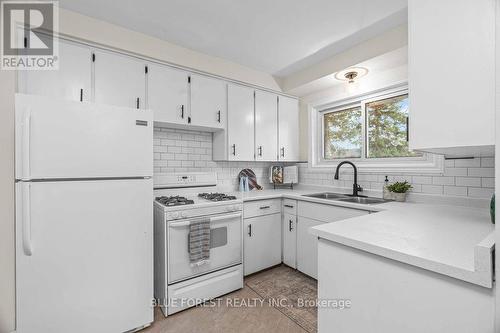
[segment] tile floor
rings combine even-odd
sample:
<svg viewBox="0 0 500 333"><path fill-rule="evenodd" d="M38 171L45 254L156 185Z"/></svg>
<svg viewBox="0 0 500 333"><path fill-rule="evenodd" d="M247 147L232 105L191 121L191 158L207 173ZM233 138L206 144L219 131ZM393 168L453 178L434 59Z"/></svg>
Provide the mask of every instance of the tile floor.
<svg viewBox="0 0 500 333"><path fill-rule="evenodd" d="M155 312L155 321L152 326L139 332L144 333L209 333L213 332L224 333L234 332L241 333L259 332L264 333L315 333L317 325L317 313L315 307L299 306L302 300L314 300L317 296L317 285L316 281L289 267L283 265L246 277L244 288L222 297L221 306L212 307L204 306L195 307L165 318L158 308ZM245 302L244 306L236 306L237 301L241 303Z"/></svg>

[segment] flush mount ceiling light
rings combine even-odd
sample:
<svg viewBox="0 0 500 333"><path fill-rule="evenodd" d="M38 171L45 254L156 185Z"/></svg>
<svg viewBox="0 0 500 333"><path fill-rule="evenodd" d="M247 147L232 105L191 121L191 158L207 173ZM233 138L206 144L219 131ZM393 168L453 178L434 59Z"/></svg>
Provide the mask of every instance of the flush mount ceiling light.
<svg viewBox="0 0 500 333"><path fill-rule="evenodd" d="M351 67L344 70L340 71L335 74L336 79L341 81L345 81L349 83L353 83L358 79L364 76L368 73L368 69L367 69L363 67Z"/></svg>

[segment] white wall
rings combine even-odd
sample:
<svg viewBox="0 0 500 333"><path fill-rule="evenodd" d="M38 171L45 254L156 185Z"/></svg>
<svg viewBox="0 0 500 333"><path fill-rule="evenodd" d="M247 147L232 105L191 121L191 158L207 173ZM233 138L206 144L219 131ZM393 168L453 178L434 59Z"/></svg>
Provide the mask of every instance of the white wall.
<svg viewBox="0 0 500 333"><path fill-rule="evenodd" d="M495 132L496 136L495 157L495 163L500 166L500 90L500 18L500 0L496 0L496 48L495 52L496 66L496 124ZM495 262L497 282L500 272L500 261L499 248L498 244L500 244L500 229L499 225L500 221L498 209L497 209L500 205L498 203L499 198L495 193L496 199L496 217L495 229L496 233L495 237L496 249L496 264ZM496 294L496 307L495 316L496 332L500 331L500 292ZM500 189L500 168L497 168L495 175L496 180L495 189Z"/></svg>
<svg viewBox="0 0 500 333"><path fill-rule="evenodd" d="M14 329L15 299L14 289L15 285L14 272L15 265L14 246L14 83L15 72L11 71L6 71L0 70L0 178L0 333L9 332Z"/></svg>
<svg viewBox="0 0 500 333"><path fill-rule="evenodd" d="M83 40L96 43L164 61L240 81L275 90L281 90L272 76L223 59L206 55L139 33L102 21L96 20L76 13L60 9L60 33ZM14 285L15 281L14 220L14 107L15 76L13 71L0 71L0 161L0 226L0 333L12 332L15 328L15 304Z"/></svg>

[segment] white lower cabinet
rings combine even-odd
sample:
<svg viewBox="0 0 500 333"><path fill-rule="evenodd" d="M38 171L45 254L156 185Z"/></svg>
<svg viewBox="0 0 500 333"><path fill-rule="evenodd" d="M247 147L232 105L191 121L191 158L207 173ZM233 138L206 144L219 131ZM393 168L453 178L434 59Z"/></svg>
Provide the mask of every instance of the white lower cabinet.
<svg viewBox="0 0 500 333"><path fill-rule="evenodd" d="M297 219L297 251L296 255L297 269L303 273L317 279L318 273L318 241L316 237L309 233L309 228L326 223L329 223L368 214L368 211L314 203L299 201L297 211L298 216Z"/></svg>
<svg viewBox="0 0 500 333"><path fill-rule="evenodd" d="M296 215L286 214L286 212L283 216L283 229L282 233L283 237L283 263L289 266L289 267L296 268L296 261L297 239L297 219Z"/></svg>
<svg viewBox="0 0 500 333"><path fill-rule="evenodd" d="M244 219L244 275L248 275L264 269L281 263L281 213L274 213L276 214L265 215Z"/></svg>
<svg viewBox="0 0 500 333"><path fill-rule="evenodd" d="M309 228L326 223L321 221L311 219L303 217L298 217L297 220L297 258L297 269L303 273L317 279L317 275L318 265L317 260L318 256L317 241L316 237L308 232Z"/></svg>
<svg viewBox="0 0 500 333"><path fill-rule="evenodd" d="M248 202L244 204L244 275L248 275L281 263L298 270L305 274L317 279L318 275L318 239L308 232L310 228L326 223L334 222L369 214L369 211L289 199L268 199Z"/></svg>

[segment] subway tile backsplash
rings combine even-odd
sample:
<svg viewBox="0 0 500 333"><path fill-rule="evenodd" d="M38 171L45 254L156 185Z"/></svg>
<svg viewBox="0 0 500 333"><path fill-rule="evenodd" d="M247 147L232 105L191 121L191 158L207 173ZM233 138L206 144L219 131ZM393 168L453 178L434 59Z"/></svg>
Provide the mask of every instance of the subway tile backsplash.
<svg viewBox="0 0 500 333"><path fill-rule="evenodd" d="M490 198L494 192L494 158L490 157L484 157L482 158L467 159L459 160L446 160L444 174L434 175L405 174L377 173L360 173L358 183L366 189L381 190L384 184L386 174L390 182L401 181L409 181L413 186L412 192L417 193L436 195L455 196L477 198ZM353 177L352 172L348 171L341 172L341 180L333 180L334 171L309 168L307 163L299 163L299 181L301 184L318 185L331 185L339 187L351 188Z"/></svg>
<svg viewBox="0 0 500 333"><path fill-rule="evenodd" d="M155 127L154 132L154 174L174 172L216 172L219 185L229 189L236 190L238 186L237 176L241 169L250 168L257 174L258 183L266 188L271 188L269 181L269 167L273 164L281 164L266 162L217 162L212 160L212 133L196 131ZM494 191L494 158L484 157L475 159L459 160L446 160L444 174L435 175L421 174L360 173L358 182L363 188L382 191L386 174L390 181L409 181L413 186L412 192L425 194L479 198L490 198ZM307 163L299 163L299 183L305 185L316 185L352 188L353 174L349 171L342 171L340 180L333 180L334 169L323 169L309 168Z"/></svg>
<svg viewBox="0 0 500 333"><path fill-rule="evenodd" d="M270 188L269 179L269 167L273 164L278 164L280 163L260 162L217 162L212 160L212 133L208 132L191 131L158 127L154 127L154 173L157 174L173 172L217 172L218 185L231 190L235 190L239 187L237 176L240 171L245 168L251 168L256 174L258 183L266 188Z"/></svg>

